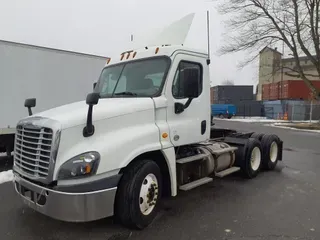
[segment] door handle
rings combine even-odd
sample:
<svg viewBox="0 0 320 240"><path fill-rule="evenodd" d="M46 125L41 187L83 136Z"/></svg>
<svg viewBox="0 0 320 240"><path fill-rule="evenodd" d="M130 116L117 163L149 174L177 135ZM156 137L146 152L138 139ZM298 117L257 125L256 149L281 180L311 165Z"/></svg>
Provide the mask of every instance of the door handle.
<svg viewBox="0 0 320 240"><path fill-rule="evenodd" d="M206 125L207 121L205 120L204 119L201 123L201 135L203 135L206 131L206 127L207 123Z"/></svg>

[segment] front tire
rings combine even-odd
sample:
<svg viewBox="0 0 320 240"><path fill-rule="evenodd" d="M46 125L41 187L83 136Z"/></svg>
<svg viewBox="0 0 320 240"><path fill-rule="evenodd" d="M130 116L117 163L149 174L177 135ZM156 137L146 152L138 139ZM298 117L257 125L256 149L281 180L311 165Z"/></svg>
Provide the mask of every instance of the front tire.
<svg viewBox="0 0 320 240"><path fill-rule="evenodd" d="M132 164L124 174L120 182L116 198L115 207L115 214L117 219L124 225L131 228L141 229L145 228L151 224L157 215L162 188L162 178L160 168L154 161L148 160L143 160Z"/></svg>

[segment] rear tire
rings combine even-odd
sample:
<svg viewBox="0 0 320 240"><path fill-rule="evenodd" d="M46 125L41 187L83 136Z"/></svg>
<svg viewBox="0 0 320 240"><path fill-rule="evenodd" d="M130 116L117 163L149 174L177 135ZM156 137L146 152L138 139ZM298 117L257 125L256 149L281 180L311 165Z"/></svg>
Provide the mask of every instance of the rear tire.
<svg viewBox="0 0 320 240"><path fill-rule="evenodd" d="M258 139L253 138L249 138L245 148L245 152L244 157L241 161L240 167L242 172L245 177L251 179L256 177L260 171L262 160L261 156L262 156L261 144Z"/></svg>
<svg viewBox="0 0 320 240"><path fill-rule="evenodd" d="M262 168L265 170L273 170L276 166L278 161L280 145L280 139L275 135L264 135L261 140L262 148L262 154L263 152L262 159Z"/></svg>
<svg viewBox="0 0 320 240"><path fill-rule="evenodd" d="M259 140L260 142L261 140L264 135L263 133L253 133L251 136L251 138L254 138Z"/></svg>
<svg viewBox="0 0 320 240"><path fill-rule="evenodd" d="M115 203L115 217L124 225L131 228L144 229L152 223L156 216L158 211L159 201L161 197L162 185L162 178L160 168L154 161L148 160L143 160L133 164L124 174L120 182Z"/></svg>
<svg viewBox="0 0 320 240"><path fill-rule="evenodd" d="M222 119L224 118L224 115L223 114L219 114L219 118Z"/></svg>

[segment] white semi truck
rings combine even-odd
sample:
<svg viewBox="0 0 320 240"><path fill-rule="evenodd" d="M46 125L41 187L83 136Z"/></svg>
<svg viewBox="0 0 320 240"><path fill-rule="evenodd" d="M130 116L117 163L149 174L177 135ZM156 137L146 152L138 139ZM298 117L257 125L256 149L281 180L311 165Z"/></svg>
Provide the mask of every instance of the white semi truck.
<svg viewBox="0 0 320 240"><path fill-rule="evenodd" d="M223 177L238 171L248 178L255 178L261 169L272 170L282 158L282 142L277 135L250 133L242 133L232 130L211 127L209 61L207 53L187 48L181 45L161 45L125 52L107 62L92 93L88 94L86 100L69 104L32 115L31 108L35 106L35 99L27 99L24 104L30 111L30 116L21 120L17 125L14 161L14 187L19 196L25 204L41 213L63 221L79 222L96 220L114 215L117 220L126 226L142 229L148 226L156 216L161 198L167 196L175 196L181 191L187 191L212 181L216 177Z"/></svg>
<svg viewBox="0 0 320 240"><path fill-rule="evenodd" d="M38 101L36 112L40 112L51 108L81 100L87 95L87 90L99 76L99 72L106 62L108 57L87 54L20 43L10 41L0 40L0 139L0 153L5 152L10 155L13 150L14 140L14 136L16 131L15 126L20 119L29 114L21 103L28 97L36 97Z"/></svg>

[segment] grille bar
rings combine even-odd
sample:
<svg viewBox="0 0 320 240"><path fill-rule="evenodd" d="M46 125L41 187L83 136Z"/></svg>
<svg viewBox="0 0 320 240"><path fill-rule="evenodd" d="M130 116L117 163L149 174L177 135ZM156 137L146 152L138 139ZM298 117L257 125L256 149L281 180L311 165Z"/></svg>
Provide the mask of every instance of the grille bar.
<svg viewBox="0 0 320 240"><path fill-rule="evenodd" d="M51 157L51 152L53 140L53 132L51 128L31 126L29 125L18 125L16 133L15 150L15 165L22 171L31 176L36 177L41 177L46 178L49 174L50 161Z"/></svg>
<svg viewBox="0 0 320 240"><path fill-rule="evenodd" d="M23 145L23 144L19 139L16 143L16 145L17 147L22 148L28 149L34 151L41 151L49 153L52 151L44 149L38 147L36 148L31 147L29 146ZM25 141L24 141L24 143L30 143ZM26 151L25 149L24 151Z"/></svg>
<svg viewBox="0 0 320 240"><path fill-rule="evenodd" d="M29 130L23 129L18 129L18 132L27 133L35 134L36 132L36 134L40 132L36 130L32 130L28 129ZM52 135L52 132L47 131L43 132L48 135Z"/></svg>
<svg viewBox="0 0 320 240"><path fill-rule="evenodd" d="M21 153L17 152L16 154L21 158L21 157L27 160L31 161L35 161L35 157L31 158L23 155ZM49 161L43 161L39 159L38 158L38 162L41 163L45 164L49 164Z"/></svg>
<svg viewBox="0 0 320 240"><path fill-rule="evenodd" d="M16 135L21 138L21 137L30 138L28 139L42 140L46 140L51 141L52 136L51 138L43 137L39 137L29 136L25 134L22 134L20 133L18 131Z"/></svg>
<svg viewBox="0 0 320 240"><path fill-rule="evenodd" d="M28 174L36 175L42 177L40 176L44 177L48 176L48 173L45 171L40 171L39 169L35 170L34 168L30 168L20 163L16 162L16 167L17 165L20 169Z"/></svg>
<svg viewBox="0 0 320 240"><path fill-rule="evenodd" d="M20 164L24 165L28 165L28 166L36 168L37 167L41 168L45 170L48 170L48 167L45 167L41 165L36 165L30 162L25 161L20 158L19 157L20 163Z"/></svg>
<svg viewBox="0 0 320 240"><path fill-rule="evenodd" d="M37 140L37 141L42 140L51 141L51 139L40 137L32 137L24 135L21 135L18 133L15 135L19 138L17 139L22 139L24 138L24 141L28 143L29 142L30 144L34 144L34 141ZM42 143L43 146L47 146L51 147L51 144ZM29 140L25 140L26 139L31 139Z"/></svg>

